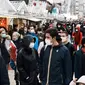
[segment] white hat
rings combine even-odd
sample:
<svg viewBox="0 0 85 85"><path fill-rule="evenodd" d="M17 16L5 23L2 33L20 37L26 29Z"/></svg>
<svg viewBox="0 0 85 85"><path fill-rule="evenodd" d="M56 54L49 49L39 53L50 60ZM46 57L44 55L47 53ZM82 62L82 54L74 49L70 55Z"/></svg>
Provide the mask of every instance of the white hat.
<svg viewBox="0 0 85 85"><path fill-rule="evenodd" d="M77 83L81 83L85 84L85 75L81 77L80 77L77 82Z"/></svg>

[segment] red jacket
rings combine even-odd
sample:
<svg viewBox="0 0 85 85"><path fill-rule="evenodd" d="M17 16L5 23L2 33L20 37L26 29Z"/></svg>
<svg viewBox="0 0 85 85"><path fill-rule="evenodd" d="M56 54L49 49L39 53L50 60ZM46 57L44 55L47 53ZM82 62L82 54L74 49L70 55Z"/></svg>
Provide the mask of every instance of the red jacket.
<svg viewBox="0 0 85 85"><path fill-rule="evenodd" d="M17 54L17 50L15 45L11 40L10 47L10 56L13 61L16 61Z"/></svg>
<svg viewBox="0 0 85 85"><path fill-rule="evenodd" d="M71 35L75 38L74 39L75 44L80 45L81 45L82 37L82 32L80 32L80 28L79 27L75 29L78 29L78 32L75 32Z"/></svg>

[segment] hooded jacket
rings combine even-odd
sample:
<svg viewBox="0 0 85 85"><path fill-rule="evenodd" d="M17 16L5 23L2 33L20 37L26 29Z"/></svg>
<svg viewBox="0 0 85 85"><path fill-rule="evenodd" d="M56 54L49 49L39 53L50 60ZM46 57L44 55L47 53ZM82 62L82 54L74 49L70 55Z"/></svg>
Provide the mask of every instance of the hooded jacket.
<svg viewBox="0 0 85 85"><path fill-rule="evenodd" d="M73 33L75 44L80 45L81 45L82 37L82 32L80 32L80 27L75 28L78 29L78 32Z"/></svg>
<svg viewBox="0 0 85 85"><path fill-rule="evenodd" d="M34 37L35 38L35 42L34 49L37 50L38 50L39 42L39 40L36 34L34 33L30 33L27 35L30 35Z"/></svg>
<svg viewBox="0 0 85 85"><path fill-rule="evenodd" d="M49 76L49 85L69 85L70 82L72 78L72 67L71 69L72 66L70 54L68 50L65 46L61 45L53 47L52 55L50 68L49 73L50 71ZM42 85L46 85L47 77L48 66L49 58L51 47L52 46L48 46L45 50L43 48L40 55L40 76L42 83Z"/></svg>
<svg viewBox="0 0 85 85"><path fill-rule="evenodd" d="M33 37L29 35L30 36L26 35L28 36L24 37L23 42L22 40L23 46L19 52L17 58L17 65L20 75L20 81L22 81L29 84L36 85L37 79L38 66L37 59L38 55L37 57L37 53L34 49L30 48L29 47L30 42L32 41ZM28 76L28 80L27 78Z"/></svg>

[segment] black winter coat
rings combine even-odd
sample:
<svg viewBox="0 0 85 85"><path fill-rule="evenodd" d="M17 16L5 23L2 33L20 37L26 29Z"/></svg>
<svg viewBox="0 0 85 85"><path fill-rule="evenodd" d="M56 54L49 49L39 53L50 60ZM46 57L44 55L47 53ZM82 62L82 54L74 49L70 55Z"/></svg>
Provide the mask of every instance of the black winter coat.
<svg viewBox="0 0 85 85"><path fill-rule="evenodd" d="M74 46L70 43L69 42L66 44L65 45L68 49L70 53L72 62L72 74L74 71L74 54L75 50Z"/></svg>
<svg viewBox="0 0 85 85"><path fill-rule="evenodd" d="M49 85L69 85L70 82L72 78L72 67L71 69L72 65L70 57L70 54L68 50L65 46L61 45L60 45L58 46L53 47L52 55L50 68L49 81ZM47 78L48 64L50 52L51 46L49 46L44 50L44 52L42 48L41 52L40 56L41 54L40 59L40 76L42 83L42 85L46 85Z"/></svg>
<svg viewBox="0 0 85 85"><path fill-rule="evenodd" d="M9 81L8 74L4 60L1 56L0 54L0 85L10 85Z"/></svg>
<svg viewBox="0 0 85 85"><path fill-rule="evenodd" d="M6 66L8 63L9 65L10 60L10 56L8 51L5 45L5 39L2 44L1 42L0 44L1 52L2 56L5 61Z"/></svg>
<svg viewBox="0 0 85 85"><path fill-rule="evenodd" d="M23 40L19 39L15 41L13 41L16 46L18 51L19 51L19 50L22 46L22 41Z"/></svg>
<svg viewBox="0 0 85 85"><path fill-rule="evenodd" d="M20 81L27 83L29 84L27 85L36 85L37 83L37 75L38 69L37 56L35 51L35 54L34 56L33 53L34 50L30 49L31 48L27 49L22 48L18 54L17 59L17 66L19 71L20 77ZM25 78L30 77L27 79Z"/></svg>
<svg viewBox="0 0 85 85"><path fill-rule="evenodd" d="M75 73L75 77L79 79L81 76L85 75L85 53L83 53L81 49L77 51L76 50L74 57L75 55L75 62L74 67Z"/></svg>

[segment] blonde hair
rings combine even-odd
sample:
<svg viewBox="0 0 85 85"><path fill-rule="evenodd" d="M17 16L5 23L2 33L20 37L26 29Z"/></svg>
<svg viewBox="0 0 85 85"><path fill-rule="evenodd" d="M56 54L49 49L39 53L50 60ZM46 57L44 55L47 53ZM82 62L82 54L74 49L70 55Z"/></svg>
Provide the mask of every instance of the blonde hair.
<svg viewBox="0 0 85 85"><path fill-rule="evenodd" d="M13 32L13 35L17 35L17 37L20 37L20 34L17 32Z"/></svg>

